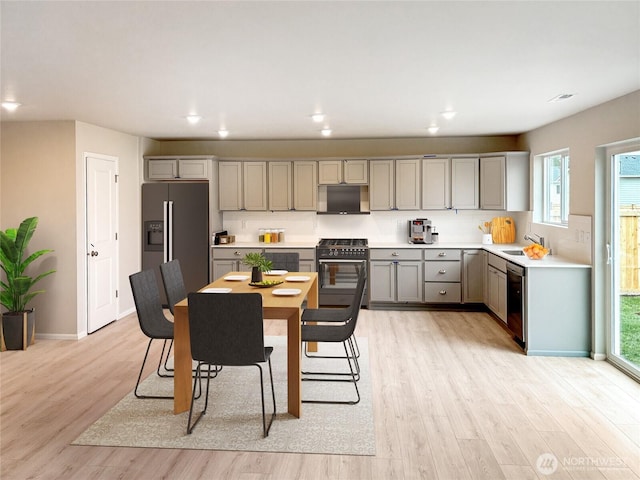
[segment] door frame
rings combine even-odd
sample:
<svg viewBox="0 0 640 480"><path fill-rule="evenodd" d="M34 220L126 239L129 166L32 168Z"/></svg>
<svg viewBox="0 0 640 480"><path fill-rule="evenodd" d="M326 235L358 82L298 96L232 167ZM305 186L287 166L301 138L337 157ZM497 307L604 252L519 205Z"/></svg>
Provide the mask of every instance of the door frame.
<svg viewBox="0 0 640 480"><path fill-rule="evenodd" d="M640 373L626 361L618 355L613 355L613 347L614 335L619 334L613 331L615 315L619 313L619 303L617 299L619 295L618 285L619 281L619 266L615 263L618 235L615 229L618 225L616 217L616 202L613 197L617 173L614 161L614 156L634 151L640 151L640 138L609 145L604 148L605 172L605 190L604 207L606 226L604 260L605 268L605 288L604 292L605 318L605 348L607 360L615 366L640 382Z"/></svg>
<svg viewBox="0 0 640 480"><path fill-rule="evenodd" d="M88 336L88 310L89 306L88 295L88 253L87 204L87 157L92 157L115 161L117 175L119 171L119 157L112 155L102 154L85 151L77 157L81 167L82 175L77 176L76 189L78 193L76 231L77 257L77 275L78 281L76 285L77 313L77 337L82 338ZM116 190L116 222L119 223L119 188ZM120 265L120 251L116 249L116 264ZM116 287L120 292L119 278L119 273L116 277Z"/></svg>

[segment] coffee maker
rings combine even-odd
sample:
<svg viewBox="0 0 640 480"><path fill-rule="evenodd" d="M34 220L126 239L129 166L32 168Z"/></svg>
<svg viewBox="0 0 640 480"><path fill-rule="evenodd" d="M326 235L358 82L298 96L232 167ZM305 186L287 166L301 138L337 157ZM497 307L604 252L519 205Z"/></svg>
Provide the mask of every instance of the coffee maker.
<svg viewBox="0 0 640 480"><path fill-rule="evenodd" d="M420 219L410 220L408 225L409 231L409 242L416 244L433 244L432 234L432 230L431 221L425 218Z"/></svg>

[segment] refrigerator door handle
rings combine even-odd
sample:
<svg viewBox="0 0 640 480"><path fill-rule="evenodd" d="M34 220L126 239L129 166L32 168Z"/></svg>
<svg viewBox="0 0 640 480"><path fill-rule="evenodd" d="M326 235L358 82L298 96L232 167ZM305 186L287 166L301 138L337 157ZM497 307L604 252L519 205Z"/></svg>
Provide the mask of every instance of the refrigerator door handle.
<svg viewBox="0 0 640 480"><path fill-rule="evenodd" d="M168 238L169 234L168 213L168 201L163 201L163 257L163 261L165 264L168 260Z"/></svg>
<svg viewBox="0 0 640 480"><path fill-rule="evenodd" d="M173 236L173 201L168 201L168 256L167 261L173 260L173 246L172 242Z"/></svg>

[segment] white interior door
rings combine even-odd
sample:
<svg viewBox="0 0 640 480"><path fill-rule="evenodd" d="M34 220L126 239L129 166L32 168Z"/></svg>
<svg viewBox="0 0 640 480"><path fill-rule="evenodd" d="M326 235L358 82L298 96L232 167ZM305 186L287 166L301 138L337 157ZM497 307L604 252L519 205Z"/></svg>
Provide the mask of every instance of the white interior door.
<svg viewBox="0 0 640 480"><path fill-rule="evenodd" d="M117 318L118 306L118 283L117 194L117 174L118 158L100 155L88 154L85 157L86 167L87 217L87 294L88 313L87 311L88 333L94 332Z"/></svg>

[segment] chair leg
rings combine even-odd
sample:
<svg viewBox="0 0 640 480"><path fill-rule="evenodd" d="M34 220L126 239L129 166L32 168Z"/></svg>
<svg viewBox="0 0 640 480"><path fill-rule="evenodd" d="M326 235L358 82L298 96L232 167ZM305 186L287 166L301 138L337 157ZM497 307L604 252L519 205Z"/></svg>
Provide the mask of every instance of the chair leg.
<svg viewBox="0 0 640 480"><path fill-rule="evenodd" d="M339 401L327 400L302 400L303 403L332 404L343 404L354 405L360 402L360 396L357 384L359 377L359 373L357 373L350 359L350 354L357 365L357 359L355 359L355 352L353 344L348 338L346 341L342 342L347 360L349 365L350 372L351 379L317 378L302 378L303 381L344 382L353 383L356 393L356 400ZM322 372L318 372L314 373L319 376ZM347 345L349 345L349 350L347 346Z"/></svg>
<svg viewBox="0 0 640 480"><path fill-rule="evenodd" d="M345 376L352 377L352 372L355 371L356 382L360 380L360 368L357 353L356 355L355 337L351 336L348 340L350 353L345 356L328 356L322 357L310 355L309 358L321 358L342 359L346 359L349 364L351 372L330 372L306 371L302 371L301 374L304 375L337 376ZM341 381L351 381L350 379ZM353 370L351 368L353 362ZM339 379L334 381L340 381Z"/></svg>
<svg viewBox="0 0 640 480"><path fill-rule="evenodd" d="M203 364L199 361L196 371L192 393L189 415L188 417L187 434L191 434L193 430L202 417L205 415L208 407L209 391L211 376L211 365L207 363L206 389L204 408L192 424L191 422L193 414L194 403L196 398L195 391L196 393L196 385L201 383L202 375L201 369ZM201 384L200 389L201 391Z"/></svg>
<svg viewBox="0 0 640 480"><path fill-rule="evenodd" d="M271 387L273 407L273 412L271 415L268 426L266 420L265 408L264 393L263 376L262 367L258 364L255 365L259 368L260 375L261 399L262 403L263 436L265 439L268 435L271 427L274 420L276 416L276 406L275 393L272 372L271 359L268 359L269 372Z"/></svg>
<svg viewBox="0 0 640 480"><path fill-rule="evenodd" d="M314 355L309 353L308 348L308 344L306 341L305 344L304 353L307 358L333 359L345 358L342 356L328 356ZM353 334L353 339L355 347L355 353L356 351L355 357L358 358L360 357L360 351L359 346L357 341L357 337Z"/></svg>
<svg viewBox="0 0 640 480"><path fill-rule="evenodd" d="M144 395L138 394L138 388L140 383L144 368L149 352L153 339L150 339L148 343L146 351L139 374L136 385L134 390L134 394L137 398L144 399L173 399L173 396L160 396ZM164 355L164 344L163 346L162 354ZM162 355L160 359L160 365L162 362ZM165 344L166 346L166 339Z"/></svg>

